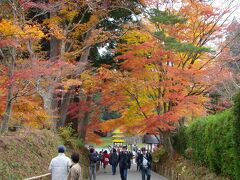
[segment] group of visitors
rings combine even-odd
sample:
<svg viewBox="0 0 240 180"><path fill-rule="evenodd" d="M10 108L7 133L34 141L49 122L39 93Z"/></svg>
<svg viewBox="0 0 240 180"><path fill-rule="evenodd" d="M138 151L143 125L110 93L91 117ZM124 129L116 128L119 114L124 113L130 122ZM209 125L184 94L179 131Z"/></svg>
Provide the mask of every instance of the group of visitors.
<svg viewBox="0 0 240 180"><path fill-rule="evenodd" d="M127 151L127 146L123 146L121 152L118 148L118 152L115 148L111 149L113 150L108 154L106 150L102 152L98 152L94 150L94 147L90 148L90 157L89 155L90 163L90 180L95 180L96 178L96 171L97 163L98 163L103 166L104 172L105 174L107 165L110 164L112 167L112 175L116 175L117 166L119 166L119 170L121 178L121 180L127 180L128 171L131 167L131 160L133 156L131 152ZM151 165L152 159L151 154L147 152L145 148L142 148L140 152L138 154L136 160L138 167L139 170L141 170L142 178L142 180L146 180L144 179L150 180L151 176Z"/></svg>
<svg viewBox="0 0 240 180"><path fill-rule="evenodd" d="M132 153L127 151L127 146L123 146L121 151L114 148L112 150L109 154L106 150L101 153L97 153L92 146L89 150L89 170L90 180L96 180L96 172L97 164L101 163L105 173L106 169L109 163L112 167L112 175L116 175L117 167L119 164L119 169L121 180L127 180L128 171L131 167L131 160L133 156ZM79 163L79 154L75 152L71 154L71 159L64 154L66 149L63 145L58 147L58 156L52 159L49 166L49 171L52 177L51 180L82 180L82 174L81 167ZM142 175L142 180L146 180L144 179L150 180L151 176L151 165L152 159L151 154L147 152L145 148L142 148L140 153L139 151L136 158L137 166L137 170L140 170Z"/></svg>

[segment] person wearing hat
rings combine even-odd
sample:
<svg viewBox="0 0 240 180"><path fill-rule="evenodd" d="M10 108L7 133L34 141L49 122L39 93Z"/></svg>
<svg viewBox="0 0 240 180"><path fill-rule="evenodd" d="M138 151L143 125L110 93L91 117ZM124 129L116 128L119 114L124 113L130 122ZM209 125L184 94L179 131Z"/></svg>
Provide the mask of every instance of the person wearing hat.
<svg viewBox="0 0 240 180"><path fill-rule="evenodd" d="M146 180L145 179L147 175L147 180L150 180L151 176L151 169L152 157L150 153L146 153L148 152L146 150L144 146L143 148L141 148L142 153L139 158L139 162L142 176L142 180Z"/></svg>
<svg viewBox="0 0 240 180"><path fill-rule="evenodd" d="M51 174L51 179L54 180L67 180L70 166L71 166L71 159L66 156L65 157L64 151L65 153L65 147L63 145L59 145L61 146L58 146L58 156L57 156L51 160L49 167L49 171Z"/></svg>
<svg viewBox="0 0 240 180"><path fill-rule="evenodd" d="M119 165L121 180L127 180L127 172L129 168L130 170L131 162L129 155L127 151L127 146L123 146L122 148L122 152L120 152L118 161Z"/></svg>

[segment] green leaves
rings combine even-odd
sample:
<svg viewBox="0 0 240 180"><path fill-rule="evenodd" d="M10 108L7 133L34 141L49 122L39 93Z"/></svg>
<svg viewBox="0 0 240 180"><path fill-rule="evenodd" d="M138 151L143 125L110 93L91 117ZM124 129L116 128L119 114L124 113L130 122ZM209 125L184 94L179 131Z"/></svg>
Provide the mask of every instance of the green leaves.
<svg viewBox="0 0 240 180"><path fill-rule="evenodd" d="M154 32L155 36L164 42L164 47L167 49L173 50L176 52L198 53L209 52L211 52L211 49L203 46L198 46L188 42L182 42L177 39L174 37L169 36L167 31L161 28L160 27L159 25L159 24L164 25L171 25L173 26L177 24L182 24L186 22L187 20L188 19L169 13L171 12L165 11L161 11L157 9L152 9L150 12L150 21L158 26L157 30L158 31Z"/></svg>
<svg viewBox="0 0 240 180"><path fill-rule="evenodd" d="M150 12L150 21L154 23L158 23L168 25L173 25L179 23L184 23L186 22L186 18L185 18L178 16L174 15L167 11L161 11L157 9L152 9Z"/></svg>
<svg viewBox="0 0 240 180"><path fill-rule="evenodd" d="M234 105L233 112L235 117L233 122L234 134L234 139L235 145L234 143L235 149L235 153L236 157L235 161L236 165L235 171L236 175L236 179L239 179L240 177L240 92L236 94L234 98Z"/></svg>
<svg viewBox="0 0 240 180"><path fill-rule="evenodd" d="M202 46L204 47L195 46L194 44L185 42L181 42L176 39L176 38L168 36L165 34L167 33L162 30L158 30L160 31L154 32L155 36L164 42L164 47L167 49L174 50L176 52L183 52L196 53L211 52L211 49L207 47Z"/></svg>
<svg viewBox="0 0 240 180"><path fill-rule="evenodd" d="M234 130L235 128L233 124L234 120L233 111L229 110L218 114L205 117L197 120L189 126L182 129L175 136L176 143L176 147L180 153L186 155L187 150L191 150L191 156L189 157L199 164L208 167L212 171L218 174L220 173L226 176L235 177L238 172L235 170L239 163L237 155L235 154L236 149L235 145L236 141L234 134ZM183 142L184 146L180 146ZM186 148L184 153L183 148Z"/></svg>

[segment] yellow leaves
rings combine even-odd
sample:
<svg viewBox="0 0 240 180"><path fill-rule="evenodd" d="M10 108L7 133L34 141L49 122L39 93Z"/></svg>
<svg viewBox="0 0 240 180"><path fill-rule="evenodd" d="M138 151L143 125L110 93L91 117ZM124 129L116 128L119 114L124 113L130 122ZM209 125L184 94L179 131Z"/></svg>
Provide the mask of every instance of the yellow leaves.
<svg viewBox="0 0 240 180"><path fill-rule="evenodd" d="M35 25L27 25L27 23L24 27L23 34L22 34L24 38L31 39L38 39L38 40L44 37L44 33L42 31L39 26Z"/></svg>
<svg viewBox="0 0 240 180"><path fill-rule="evenodd" d="M16 25L15 26L11 20L7 20L3 19L0 23L0 33L3 37L4 38L14 37L25 40L27 39L31 39L38 40L44 37L44 33L42 31L39 26L35 25L32 25L26 24L22 27L24 28L20 28L20 26Z"/></svg>
<svg viewBox="0 0 240 180"><path fill-rule="evenodd" d="M60 13L61 17L65 17L63 18L69 21L71 21L78 13L79 12L73 9L75 8L68 6L65 7L58 12Z"/></svg>
<svg viewBox="0 0 240 180"><path fill-rule="evenodd" d="M89 21L86 23L77 24L75 27L75 30L71 33L71 37L75 38L81 36L85 33L91 28L95 25L96 25L99 19L100 18L96 15L91 15Z"/></svg>
<svg viewBox="0 0 240 180"><path fill-rule="evenodd" d="M128 43L126 44L135 45L141 44L143 43L151 39L152 39L152 38L149 33L143 32L144 31L132 30L134 31L130 31L125 34L122 39Z"/></svg>
<svg viewBox="0 0 240 180"><path fill-rule="evenodd" d="M51 18L45 19L43 23L44 25L48 25L53 23L57 24L61 22L63 20L58 16L52 16Z"/></svg>
<svg viewBox="0 0 240 180"><path fill-rule="evenodd" d="M51 32L50 34L52 35L58 39L65 39L65 36L62 28L61 28L55 23L51 23L47 26L50 28Z"/></svg>
<svg viewBox="0 0 240 180"><path fill-rule="evenodd" d="M95 89L93 88L96 88L96 84L95 80L90 71L86 71L82 73L80 77L80 78L82 82L83 91L85 91L87 93L91 92Z"/></svg>
<svg viewBox="0 0 240 180"><path fill-rule="evenodd" d="M22 124L26 126L28 126L36 128L41 128L45 126L45 127L49 125L48 117L47 114L43 108L41 102L41 98L39 97L32 97L24 98L26 97L22 97L18 99L13 108L13 111L12 124L18 124L16 125Z"/></svg>
<svg viewBox="0 0 240 180"><path fill-rule="evenodd" d="M7 36L5 37L10 36L19 35L23 32L22 31L18 26L14 25L12 21L4 19L0 22L0 34L3 36Z"/></svg>
<svg viewBox="0 0 240 180"><path fill-rule="evenodd" d="M46 24L50 30L50 34L52 35L58 39L65 39L65 36L63 30L59 25L61 23L62 19L58 16L54 16L50 18L45 20L44 22L45 26Z"/></svg>
<svg viewBox="0 0 240 180"><path fill-rule="evenodd" d="M62 23L63 23L65 19L62 19L64 18L59 16L55 15L57 16L52 16L51 18L44 20L44 24L50 29L50 33L49 34L57 38L58 39L62 39L60 40L66 39L66 34L64 34L64 28L62 27Z"/></svg>

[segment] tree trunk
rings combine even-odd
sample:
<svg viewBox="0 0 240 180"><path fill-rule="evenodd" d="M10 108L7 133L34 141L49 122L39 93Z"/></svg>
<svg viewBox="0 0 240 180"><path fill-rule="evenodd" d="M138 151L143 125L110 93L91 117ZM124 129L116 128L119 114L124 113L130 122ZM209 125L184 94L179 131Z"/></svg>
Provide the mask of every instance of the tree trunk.
<svg viewBox="0 0 240 180"><path fill-rule="evenodd" d="M70 91L68 91L68 92L64 94L61 106L59 110L59 114L60 114L59 120L58 127L62 127L65 126L66 122L67 115L68 109L68 107L71 101L71 99L73 96L72 92Z"/></svg>
<svg viewBox="0 0 240 180"><path fill-rule="evenodd" d="M7 89L7 93L6 106L5 111L3 116L3 120L1 128L1 133L4 133L8 131L9 120L11 119L12 106L13 94L13 89L14 85L12 81L11 83ZM15 65L16 55L16 49L14 48L13 47L11 53L10 51L11 57L12 58L9 58L10 65L9 63L8 78L11 79L12 79L13 74Z"/></svg>
<svg viewBox="0 0 240 180"><path fill-rule="evenodd" d="M172 159L174 150L173 149L173 148L170 136L170 131L164 131L166 132L162 132L163 138L163 144L169 155L170 159Z"/></svg>
<svg viewBox="0 0 240 180"><path fill-rule="evenodd" d="M90 111L86 111L84 114L84 115L83 119L79 122L78 128L79 134L79 138L80 138L85 142L87 131L87 126L89 122ZM88 59L90 51L91 46L90 48L90 46L86 48L82 53L80 58L80 62L85 64L86 67L87 65ZM89 105L89 107L92 99L92 98L89 94L86 99L86 100ZM86 36L86 39L90 38L91 34L91 31L89 31ZM81 69L83 69L82 67Z"/></svg>
<svg viewBox="0 0 240 180"><path fill-rule="evenodd" d="M12 108L12 104L13 90L13 85L10 85L8 88L7 102L5 111L3 116L3 120L1 129L1 133L4 133L8 131L8 127L9 121L11 117Z"/></svg>
<svg viewBox="0 0 240 180"><path fill-rule="evenodd" d="M61 40L58 40L56 37L52 36L51 35L50 44L50 58L53 62L54 61L59 57L60 53L61 44Z"/></svg>
<svg viewBox="0 0 240 180"><path fill-rule="evenodd" d="M89 110L85 112L82 121L81 119L78 125L79 135L79 139L80 137L83 141L84 142L85 142L87 131L87 126L89 122L90 114L90 110ZM92 98L89 94L86 99L86 101L89 107L90 107Z"/></svg>
<svg viewBox="0 0 240 180"><path fill-rule="evenodd" d="M51 125L51 129L54 131L58 130L57 129L57 124L59 115L58 114L58 109L56 99L57 101L57 99L54 94L52 88L50 88L49 87L48 92L43 93L39 94L42 96L44 104L44 108L46 111L48 115Z"/></svg>

